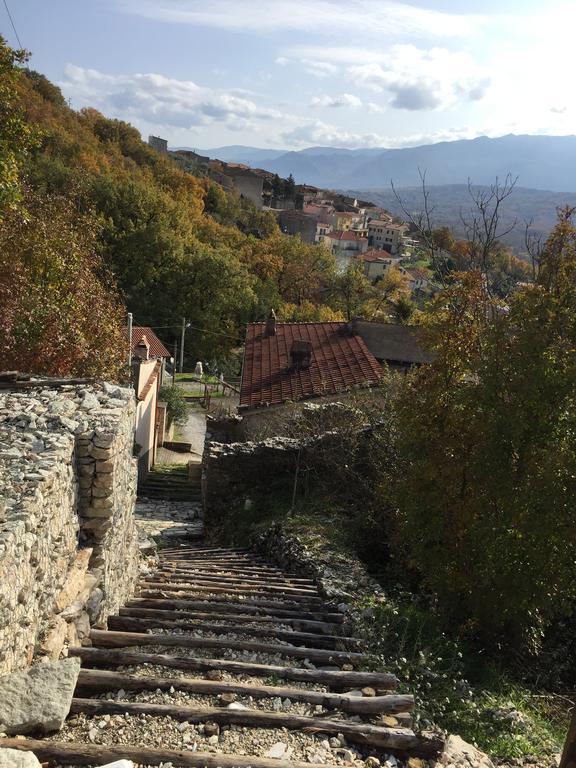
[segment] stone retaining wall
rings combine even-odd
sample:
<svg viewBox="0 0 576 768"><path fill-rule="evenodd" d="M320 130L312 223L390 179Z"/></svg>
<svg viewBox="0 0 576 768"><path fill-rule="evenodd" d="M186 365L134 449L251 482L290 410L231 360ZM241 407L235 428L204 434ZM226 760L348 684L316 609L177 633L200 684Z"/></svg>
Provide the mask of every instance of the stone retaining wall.
<svg viewBox="0 0 576 768"><path fill-rule="evenodd" d="M132 458L134 403L132 391L105 384L88 386L36 387L28 390L0 391L0 674L25 667L38 653L58 657L65 639L74 644L86 638L91 624L100 623L131 593L136 579L138 550L133 514L135 497L136 467Z"/></svg>

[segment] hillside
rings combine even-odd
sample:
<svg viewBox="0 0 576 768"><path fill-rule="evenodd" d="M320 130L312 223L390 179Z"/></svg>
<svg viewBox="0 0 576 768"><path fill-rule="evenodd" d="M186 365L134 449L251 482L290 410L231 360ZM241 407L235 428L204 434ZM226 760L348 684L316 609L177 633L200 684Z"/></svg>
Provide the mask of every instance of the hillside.
<svg viewBox="0 0 576 768"><path fill-rule="evenodd" d="M543 191L516 186L512 195L503 202L501 209L502 231L517 223L514 229L503 237L502 241L520 254L525 250L525 222L532 221L531 231L545 238L553 228L557 219L556 210L567 205L576 207L576 194ZM470 198L467 185L463 184L458 185L430 186L430 204L434 208L432 216L434 226L439 227L446 226L452 229L457 237L465 236L460 216L461 212L466 213L470 208ZM375 189L357 188L353 190L347 190L347 194L359 196L387 209L395 215L405 218L402 208L391 189ZM422 191L420 187L403 187L396 189L407 210L416 212L420 210L422 205ZM474 187L478 192L483 187Z"/></svg>
<svg viewBox="0 0 576 768"><path fill-rule="evenodd" d="M497 138L480 137L472 140L461 140L401 149L362 149L352 150L316 147L295 151L285 152L244 147L224 147L203 151L210 156L229 161L248 162L283 176L293 175L298 183L308 183L323 187L352 188L381 188L393 181L398 186L410 186L418 184L418 170L426 171L430 185L463 184L470 178L476 184L490 184L496 176L503 177L508 173L519 177L519 182L523 187L546 191L567 192L576 191L576 136L544 136L508 135Z"/></svg>
<svg viewBox="0 0 576 768"><path fill-rule="evenodd" d="M325 305L322 292L334 273L334 259L328 252L282 236L273 213L263 212L231 190L226 189L171 155L160 153L148 146L135 128L125 122L109 119L94 109L71 110L58 88L37 72L14 67L10 71L15 96L11 105L15 120L35 139L18 157L19 196L33 215L28 218L15 207L2 228L8 254L14 239L22 249L29 238L41 263L50 235L55 272L54 293L61 297L71 273L61 267L77 247L77 275L87 268L102 290L118 296L119 323L125 322L125 311L133 312L135 324L154 326L164 342L171 345L185 316L194 330L186 336L186 351L192 360L205 359L223 366L242 339L246 321L263 319L273 307L285 319L339 319L340 312ZM22 298L14 305L11 348L17 349L20 337L32 348L32 335L39 343L50 323L65 340L75 336L68 317L61 314L57 320L68 327L56 328L56 309L49 316L40 298L31 312L23 297L30 284L12 284L16 270L5 270L5 296ZM91 329L86 328L85 350L92 349L97 328L101 355L104 324L94 315ZM55 354L45 372L65 372L65 356ZM21 327L17 321L25 311L30 317L30 327ZM41 296L47 289L40 276L33 287ZM36 277L22 266L22 280ZM80 323L88 314L84 311L78 313ZM70 346L68 341L61 341L62 349Z"/></svg>

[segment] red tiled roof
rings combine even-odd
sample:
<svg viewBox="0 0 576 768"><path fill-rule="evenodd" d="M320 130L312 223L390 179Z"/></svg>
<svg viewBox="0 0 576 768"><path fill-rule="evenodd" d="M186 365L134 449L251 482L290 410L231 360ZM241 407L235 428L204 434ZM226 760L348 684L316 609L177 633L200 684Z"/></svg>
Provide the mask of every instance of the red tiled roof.
<svg viewBox="0 0 576 768"><path fill-rule="evenodd" d="M367 239L359 236L354 232L349 230L344 231L337 231L327 234L326 236L333 239L342 240L354 241Z"/></svg>
<svg viewBox="0 0 576 768"><path fill-rule="evenodd" d="M155 358L170 358L171 354L162 343L150 327L138 326L132 326L132 349L133 353L143 336L145 336L150 348L149 351L150 357Z"/></svg>
<svg viewBox="0 0 576 768"><path fill-rule="evenodd" d="M290 400L299 400L342 392L353 386L376 384L383 373L375 357L371 354L360 336L350 334L345 322L319 322L315 323L276 323L276 335L265 335L265 323L248 324L240 396L240 406L246 408L268 405L278 405ZM311 343L311 363L309 368L293 369L291 363L290 351L295 340Z"/></svg>

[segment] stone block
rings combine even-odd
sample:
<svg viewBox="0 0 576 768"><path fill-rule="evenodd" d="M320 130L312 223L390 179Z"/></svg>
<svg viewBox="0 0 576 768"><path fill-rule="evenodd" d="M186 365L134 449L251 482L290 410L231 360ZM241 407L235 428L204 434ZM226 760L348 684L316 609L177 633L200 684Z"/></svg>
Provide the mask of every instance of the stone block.
<svg viewBox="0 0 576 768"><path fill-rule="evenodd" d="M33 752L8 748L0 748L0 768L41 768L41 764L34 754Z"/></svg>
<svg viewBox="0 0 576 768"><path fill-rule="evenodd" d="M56 615L50 622L47 630L40 644L39 649L40 655L46 656L55 661L59 659L66 638L67 630L67 626L66 621L62 618Z"/></svg>
<svg viewBox="0 0 576 768"><path fill-rule="evenodd" d="M16 672L0 678L0 731L10 735L22 735L32 732L50 733L61 728L69 712L73 695L80 669L80 658L71 658L65 660L40 664L22 672Z"/></svg>

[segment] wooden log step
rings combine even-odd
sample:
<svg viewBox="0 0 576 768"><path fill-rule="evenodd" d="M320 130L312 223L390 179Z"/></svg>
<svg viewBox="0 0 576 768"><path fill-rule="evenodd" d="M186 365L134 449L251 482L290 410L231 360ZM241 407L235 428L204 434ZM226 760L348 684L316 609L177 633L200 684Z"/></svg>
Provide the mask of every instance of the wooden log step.
<svg viewBox="0 0 576 768"><path fill-rule="evenodd" d="M340 613L327 613L291 610L285 610L276 607L252 605L252 601L228 602L221 598L201 600L168 599L160 598L132 598L125 603L129 607L165 608L206 611L208 609L232 615L245 614L256 617L265 617L276 620L280 618L298 621L302 619L318 622L324 621L330 624L339 624L343 622L344 616ZM283 605L280 603L274 603L274 606Z"/></svg>
<svg viewBox="0 0 576 768"><path fill-rule="evenodd" d="M279 624L285 624L292 627L296 631L330 635L336 633L339 625L320 621L288 618L280 621L279 617L255 614L221 613L179 610L164 610L154 607L128 607L119 609L119 616L142 618L148 617L171 620L191 619L198 620L206 619L212 621L234 622L235 625L245 623L253 623L258 625ZM241 631L241 627L236 626L236 631Z"/></svg>
<svg viewBox="0 0 576 768"><path fill-rule="evenodd" d="M160 558L161 567L164 569L180 569L193 572L205 572L211 574L222 572L234 575L247 575L257 577L267 576L277 577L295 584L300 583L314 585L314 580L308 578L298 577L282 571L279 569L265 568L243 565L237 567L219 566L202 563L196 564L192 564L184 560L172 560Z"/></svg>
<svg viewBox="0 0 576 768"><path fill-rule="evenodd" d="M231 634L244 634L256 637L273 637L290 643L294 645L304 645L308 643L310 647L332 648L353 646L357 647L360 641L356 638L276 629L272 627L242 627L232 624L216 624L196 621L184 618L179 621L174 620L174 615L167 619L159 617L155 611L152 616L146 615L141 617L128 614L126 609L121 609L120 615L108 617L108 629L124 631L144 631L155 628L170 629L183 629L193 631L211 632L218 635Z"/></svg>
<svg viewBox="0 0 576 768"><path fill-rule="evenodd" d="M295 658L307 658L310 662L343 663L364 660L364 655L356 652L299 647L289 645L239 640L231 640L219 638L197 638L189 635L171 634L162 634L99 630L92 629L90 633L90 638L96 647L122 647L138 645L157 645L169 647L192 648L209 648L230 649L282 655Z"/></svg>
<svg viewBox="0 0 576 768"><path fill-rule="evenodd" d="M207 586L224 586L249 592L256 591L263 591L274 593L291 594L318 597L319 593L315 586L308 586L296 585L273 578L254 579L250 577L234 576L228 576L220 574L199 574L187 572L159 569L151 576L156 580L166 581L171 583L192 584L199 584Z"/></svg>
<svg viewBox="0 0 576 768"><path fill-rule="evenodd" d="M186 577L187 580L196 579L215 581L221 581L224 583L241 582L245 582L249 584L260 584L264 586L268 584L274 584L278 586L316 590L318 589L312 580L308 579L301 579L297 581L267 574L263 575L256 575L239 570L234 572L226 571L222 569L215 571L201 569L183 568L172 568L163 564L156 572L171 576Z"/></svg>
<svg viewBox="0 0 576 768"><path fill-rule="evenodd" d="M178 690L216 696L223 693L231 693L259 698L274 698L278 697L296 702L302 702L321 706L326 709L336 709L350 714L371 715L384 713L393 714L411 711L414 706L414 697L410 695L390 695L367 697L314 691L305 689L231 682L225 682L191 678L146 677L115 672L81 669L75 693L76 696L89 695L118 690L169 690L173 688Z"/></svg>
<svg viewBox="0 0 576 768"><path fill-rule="evenodd" d="M415 734L410 729L381 727L363 723L355 723L345 720L332 720L316 717L309 717L280 712L245 709L234 709L215 707L199 707L94 699L73 698L70 713L100 716L104 714L141 714L172 718L193 723L215 722L221 725L232 724L260 728L285 728L292 730L332 734L342 733L348 740L362 745L415 754L433 755L437 754L441 745L439 740Z"/></svg>
<svg viewBox="0 0 576 768"><path fill-rule="evenodd" d="M224 553L225 555L229 555L242 553L244 554L252 551L246 547L171 547L167 547L161 551L164 552L193 552L195 555L206 554Z"/></svg>
<svg viewBox="0 0 576 768"><path fill-rule="evenodd" d="M272 582L260 582L254 583L241 579L228 579L219 575L200 577L186 573L185 574L156 571L152 577L158 581L187 585L192 584L210 587L219 586L228 587L245 592L260 591L290 595L309 597L320 597L316 587L295 587L288 584L276 584Z"/></svg>
<svg viewBox="0 0 576 768"><path fill-rule="evenodd" d="M293 591L277 591L272 587L265 589L252 589L223 586L211 583L204 583L200 582L190 583L177 581L173 582L160 579L156 581L144 581L139 584L143 589L167 589L179 591L202 592L212 594L249 595L251 597L268 597L289 598L292 600L298 600L312 604L321 604L320 599L313 594L301 593L297 593Z"/></svg>
<svg viewBox="0 0 576 768"><path fill-rule="evenodd" d="M5 738L0 740L0 748L8 748L33 752L41 762L53 761L61 765L102 765L122 759L128 759L140 765L157 765L168 763L185 768L324 768L324 765L232 754L230 755L132 746L124 744L112 746L78 743L53 742L45 740Z"/></svg>
<svg viewBox="0 0 576 768"><path fill-rule="evenodd" d="M123 649L88 647L69 647L69 655L81 658L83 665L136 666L147 664L175 669L206 672L216 670L259 677L276 677L280 679L325 685L334 690L350 690L369 686L379 690L394 690L398 682L397 678L392 674L375 672L331 670L297 668L224 659L213 659L197 657L182 657L165 654L150 654Z"/></svg>
<svg viewBox="0 0 576 768"><path fill-rule="evenodd" d="M212 603L220 602L232 605L266 608L268 612L276 614L276 609L291 610L295 615L304 615L314 613L319 616L325 605L317 600L312 606L299 604L291 599L284 599L280 597L274 600L267 600L252 596L248 598L242 593L238 595L212 594L204 596L196 591L166 588L160 584L155 588L139 588L139 596L148 599L152 598L167 599L183 603L201 601Z"/></svg>

